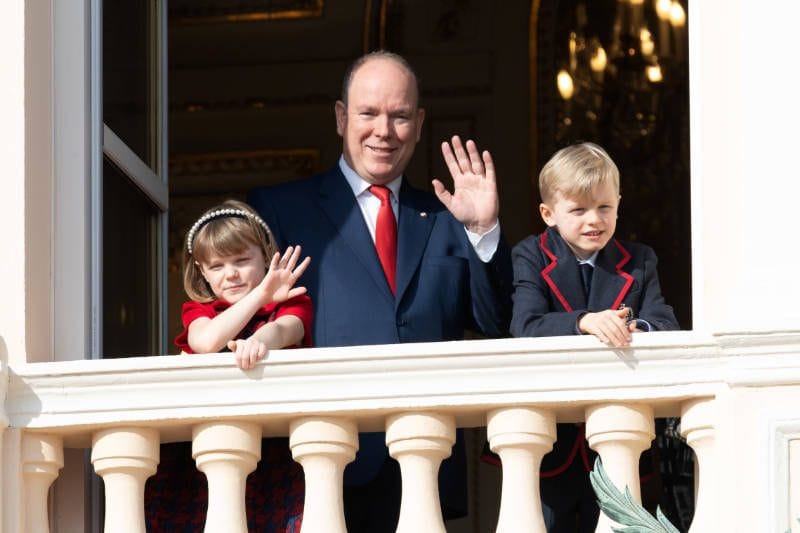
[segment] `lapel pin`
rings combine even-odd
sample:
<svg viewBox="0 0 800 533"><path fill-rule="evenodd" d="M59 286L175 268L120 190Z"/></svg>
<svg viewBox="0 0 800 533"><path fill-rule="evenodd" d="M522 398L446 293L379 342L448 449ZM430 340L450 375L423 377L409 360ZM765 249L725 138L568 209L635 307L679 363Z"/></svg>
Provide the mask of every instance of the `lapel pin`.
<svg viewBox="0 0 800 533"><path fill-rule="evenodd" d="M420 211L419 216L422 218L426 218L428 216L427 212L423 212L425 211L421 212Z"/></svg>

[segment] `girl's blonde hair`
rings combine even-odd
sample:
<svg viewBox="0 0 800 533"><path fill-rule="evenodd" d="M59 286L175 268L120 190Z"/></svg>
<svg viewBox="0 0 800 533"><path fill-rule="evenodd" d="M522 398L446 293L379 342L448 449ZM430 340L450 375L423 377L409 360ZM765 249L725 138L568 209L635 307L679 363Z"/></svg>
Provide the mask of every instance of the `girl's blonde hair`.
<svg viewBox="0 0 800 533"><path fill-rule="evenodd" d="M539 188L542 202L549 203L558 191L565 197L580 197L588 194L598 185L610 182L613 186L617 194L619 194L619 171L616 165L604 149L594 143L584 142L563 148L554 154L541 170L539 177Z"/></svg>
<svg viewBox="0 0 800 533"><path fill-rule="evenodd" d="M193 300L199 302L209 302L216 298L203 276L200 264L205 261L213 254L224 256L239 254L252 244L259 247L264 255L265 261L267 265L277 250L273 236L267 225L250 206L243 202L235 200L226 200L221 204L206 211L190 229L183 248L184 288L188 296Z"/></svg>

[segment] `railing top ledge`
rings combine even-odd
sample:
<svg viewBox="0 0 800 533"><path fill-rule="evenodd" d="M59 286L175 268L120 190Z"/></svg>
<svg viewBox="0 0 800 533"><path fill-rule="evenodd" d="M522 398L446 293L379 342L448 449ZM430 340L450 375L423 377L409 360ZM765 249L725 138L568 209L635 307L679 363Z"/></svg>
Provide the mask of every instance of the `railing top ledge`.
<svg viewBox="0 0 800 533"><path fill-rule="evenodd" d="M602 355L624 352L636 357L657 358L681 357L687 349L695 353L699 349L707 355L720 347L715 336L689 331L676 331L634 336L634 345L624 350L611 350L591 336L519 338L397 344L282 350L273 350L262 365L287 363L291 364L402 359L428 359L454 357L513 356L527 355L546 359L552 356L562 357L566 353L572 354L576 361ZM127 371L154 371L190 367L227 367L232 360L231 354L207 354L186 356L128 357L98 360L78 360L14 365L13 371L20 375L37 376L97 373Z"/></svg>
<svg viewBox="0 0 800 533"><path fill-rule="evenodd" d="M129 358L125 359L24 364L10 366L6 409L12 426L40 430L56 429L63 433L119 424L146 424L166 427L211 418L248 417L279 421L310 414L345 414L358 418L360 429L379 429L381 415L404 410L444 410L456 414L460 425L480 424L487 409L505 405L544 404L563 410L597 401L619 400L673 403L682 398L713 395L721 384L800 383L800 363L796 357L781 357L800 352L800 332L771 332L745 335L730 333L715 335L685 331L635 335L632 348L612 351L590 336L487 340L271 351L266 360L248 373L235 368L231 354Z"/></svg>

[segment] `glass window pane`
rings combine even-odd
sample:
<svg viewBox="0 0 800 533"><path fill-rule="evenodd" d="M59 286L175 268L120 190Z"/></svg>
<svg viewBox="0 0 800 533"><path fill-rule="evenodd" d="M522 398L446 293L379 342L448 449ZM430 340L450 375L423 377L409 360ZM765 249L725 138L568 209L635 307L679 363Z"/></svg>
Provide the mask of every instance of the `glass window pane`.
<svg viewBox="0 0 800 533"><path fill-rule="evenodd" d="M157 272L157 239L158 211L116 166L105 159L103 173L103 357L115 357L135 355L154 355L158 353L158 338L159 322Z"/></svg>
<svg viewBox="0 0 800 533"><path fill-rule="evenodd" d="M145 163L154 168L153 140L155 119L154 107L152 103L152 55L154 35L151 19L151 1L127 1L123 2L103 2L103 120Z"/></svg>

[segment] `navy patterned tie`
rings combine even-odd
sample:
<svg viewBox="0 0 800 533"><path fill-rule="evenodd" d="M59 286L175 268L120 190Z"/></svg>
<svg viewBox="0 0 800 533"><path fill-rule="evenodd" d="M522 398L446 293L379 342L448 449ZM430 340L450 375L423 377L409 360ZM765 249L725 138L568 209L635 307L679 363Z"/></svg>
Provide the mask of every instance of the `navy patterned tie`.
<svg viewBox="0 0 800 533"><path fill-rule="evenodd" d="M582 280L583 284L584 292L587 302L588 301L591 290L592 279L594 267L589 263L581 263L580 266Z"/></svg>

